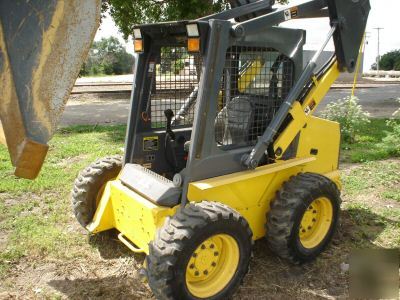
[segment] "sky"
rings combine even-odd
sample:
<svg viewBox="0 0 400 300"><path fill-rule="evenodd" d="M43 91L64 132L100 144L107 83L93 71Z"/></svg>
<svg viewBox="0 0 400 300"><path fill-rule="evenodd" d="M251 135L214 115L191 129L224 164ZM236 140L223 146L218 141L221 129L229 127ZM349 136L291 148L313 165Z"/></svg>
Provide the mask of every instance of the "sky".
<svg viewBox="0 0 400 300"><path fill-rule="evenodd" d="M380 31L380 51L381 55L391 50L400 49L400 0L370 0L372 9L371 10L367 26L367 41L365 50L364 71L369 70L371 65L375 62L377 56L378 36L377 31L373 28L380 27L385 28ZM285 27L299 28L307 30L307 42L305 46L305 50L315 50L320 47L326 36L329 30L329 22L327 18L319 19L293 20L285 23ZM133 53L133 46L131 37L127 42L123 40L122 35L118 30L111 17L107 16L103 21L96 35L96 41L104 37L115 36L119 38L122 43L126 46L128 52ZM306 2L306 0L291 0L290 5ZM327 50L333 50L333 42L328 46Z"/></svg>

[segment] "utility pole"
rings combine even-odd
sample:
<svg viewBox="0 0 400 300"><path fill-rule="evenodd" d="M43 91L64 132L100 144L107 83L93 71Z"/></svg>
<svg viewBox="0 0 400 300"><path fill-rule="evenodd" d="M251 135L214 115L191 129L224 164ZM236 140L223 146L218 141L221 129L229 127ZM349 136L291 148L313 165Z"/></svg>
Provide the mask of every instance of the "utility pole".
<svg viewBox="0 0 400 300"><path fill-rule="evenodd" d="M377 30L378 35L377 52L377 57L376 61L377 67L377 74L379 78L379 71L380 55L380 31L384 29L385 28L379 27L373 29Z"/></svg>

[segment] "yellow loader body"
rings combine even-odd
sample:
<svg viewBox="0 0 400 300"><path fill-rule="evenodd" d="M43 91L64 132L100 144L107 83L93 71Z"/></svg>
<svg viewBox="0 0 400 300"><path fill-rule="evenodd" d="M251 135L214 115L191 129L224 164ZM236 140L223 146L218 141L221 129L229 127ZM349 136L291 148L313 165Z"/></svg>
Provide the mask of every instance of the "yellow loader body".
<svg viewBox="0 0 400 300"><path fill-rule="evenodd" d="M284 182L298 173L309 172L323 174L335 182L339 188L341 187L338 166L338 158L340 139L340 129L337 123L310 116L306 128L301 129L299 143L299 157L285 161L281 160L273 164L259 167L254 170L250 170L194 182L189 185L188 200L192 202L199 202L203 200L216 201L225 204L239 212L248 222L253 233L253 239L257 240L265 236L266 213L268 212L270 203ZM119 239L134 252L143 252L148 254L148 244L154 239L157 229L163 225L166 217L174 215L179 207L169 208L159 206L125 186L118 179L108 183L101 199L93 221L88 227L90 232L95 233L115 228L120 232ZM314 155L309 154L314 149L318 149L318 153ZM327 148L331 151L322 151Z"/></svg>
<svg viewBox="0 0 400 300"><path fill-rule="evenodd" d="M199 202L204 200L215 201L225 204L239 212L247 221L252 231L254 241L265 236L266 215L269 210L270 203L274 198L276 193L289 178L303 172L311 172L324 175L332 180L341 189L340 177L338 169L340 146L340 128L338 123L309 115L321 101L339 74L338 65L334 64L319 81L315 80L315 84L302 105L296 103L289 112L293 120L281 134L274 144L274 150L281 149L282 154L289 147L291 142L298 136L297 156L289 160L278 159L276 163L258 167L254 170L247 170L190 183L188 190L187 197L190 202ZM149 244L155 237L157 229L163 225L166 217L174 215L178 209L179 205L173 208L159 206L127 187L118 179L108 182L99 204L92 223L87 227L90 232L95 233L115 228L120 232L119 239L133 251L149 254Z"/></svg>

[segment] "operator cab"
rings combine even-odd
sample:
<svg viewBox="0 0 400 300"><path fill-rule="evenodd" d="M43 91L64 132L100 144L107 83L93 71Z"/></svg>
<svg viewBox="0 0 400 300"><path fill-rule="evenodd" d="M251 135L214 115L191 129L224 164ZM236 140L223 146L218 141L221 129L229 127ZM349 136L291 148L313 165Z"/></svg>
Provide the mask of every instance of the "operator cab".
<svg viewBox="0 0 400 300"><path fill-rule="evenodd" d="M195 53L187 51L187 39L177 37L177 29L173 29L174 43L157 45L157 30L153 27L148 35L153 37L147 56L147 62L142 96L139 100L140 112L134 142L135 147L131 162L141 165L169 179L183 170L186 166L190 148L193 123L204 59L201 52ZM292 87L295 77L295 63L285 48L285 53L272 47L268 47L268 43L255 43L251 41L230 46L226 51L225 60L218 96L215 106L214 131L214 143L222 152L255 145L259 136L263 133ZM141 32L147 32L145 27ZM304 36L300 33L297 38Z"/></svg>

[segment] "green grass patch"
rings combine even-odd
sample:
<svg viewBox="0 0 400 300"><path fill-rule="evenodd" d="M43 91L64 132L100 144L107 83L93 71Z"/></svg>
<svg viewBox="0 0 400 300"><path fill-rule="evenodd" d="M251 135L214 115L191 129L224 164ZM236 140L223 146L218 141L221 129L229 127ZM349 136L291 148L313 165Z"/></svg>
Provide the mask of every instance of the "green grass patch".
<svg viewBox="0 0 400 300"><path fill-rule="evenodd" d="M0 229L7 237L7 243L0 255L0 276L4 276L11 265L23 257L35 260L45 257L56 258L66 258L79 256L79 250L85 242L77 233L65 231L72 218L69 195L74 179L80 170L98 158L121 153L125 136L126 126L74 126L59 130L49 144L49 153L40 175L35 181L24 180L13 176L13 169L9 160L9 155L5 146L0 146Z"/></svg>
<svg viewBox="0 0 400 300"><path fill-rule="evenodd" d="M385 136L386 136L387 132L391 132L392 129L386 125L387 119L371 119L369 124L364 125L356 137L356 142L351 144L343 141L341 149L342 151L341 155L342 161L347 162L362 162L386 159L393 156L393 152L391 148L383 147L380 144ZM393 144L393 148L396 146Z"/></svg>
<svg viewBox="0 0 400 300"><path fill-rule="evenodd" d="M344 176L343 180L344 188L347 194L354 195L366 192L371 189L374 189L378 191L383 190L380 194L384 195L388 193L394 199L399 197L400 193L400 180L399 176L400 172L400 164L397 160L392 161L380 161L366 162L359 167L352 170L348 176Z"/></svg>
<svg viewBox="0 0 400 300"><path fill-rule="evenodd" d="M70 185L77 174L84 166L96 159L111 154L121 153L120 147L123 147L126 126L75 126L63 129L58 132L50 143L48 156L39 177L34 181L26 180L14 177L12 168L7 150L4 146L0 146L0 193L22 193L31 192L38 193L50 190L57 192L65 191L66 183Z"/></svg>
<svg viewBox="0 0 400 300"><path fill-rule="evenodd" d="M49 153L40 176L34 181L19 179L12 175L13 171L6 148L0 145L0 230L8 239L0 254L0 276L7 276L7 270L23 258L34 261L49 259L68 259L82 255L87 251L96 251L89 245L85 246L86 242L80 234L68 229L74 221L71 210L69 195L73 182L79 171L98 158L120 153L124 143L126 126L72 126L58 131L50 144ZM347 195L355 195L377 191L382 198L391 201L399 201L399 181L400 167L398 161L374 161L366 163L350 172L349 176L343 176L344 187ZM383 210L378 212L370 207L359 207L345 207L358 226L365 227L362 231L370 240L376 236L390 240L390 245L399 244L396 234L400 235L395 221L400 214L397 210L387 211ZM344 145L343 155L351 161L359 161L381 159L387 157L387 153L380 153L377 145L384 135L383 131L388 129L384 120L372 120L359 137L356 144ZM380 230L375 236L368 236L368 231ZM370 225L371 219L380 224Z"/></svg>

